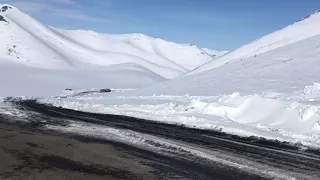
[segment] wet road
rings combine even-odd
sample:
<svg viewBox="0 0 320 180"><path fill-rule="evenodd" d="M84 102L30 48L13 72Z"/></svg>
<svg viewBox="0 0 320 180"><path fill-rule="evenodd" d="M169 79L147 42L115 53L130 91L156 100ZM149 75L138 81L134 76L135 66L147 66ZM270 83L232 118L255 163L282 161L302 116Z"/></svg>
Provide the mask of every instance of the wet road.
<svg viewBox="0 0 320 180"><path fill-rule="evenodd" d="M264 140L253 137L244 138L219 132L200 130L143 120L129 117L88 113L54 107L42 104L32 100L10 102L25 115L19 116L0 115L0 162L5 162L0 165L0 179L131 179L242 179L320 179L320 151L303 151L296 147L288 144Z"/></svg>

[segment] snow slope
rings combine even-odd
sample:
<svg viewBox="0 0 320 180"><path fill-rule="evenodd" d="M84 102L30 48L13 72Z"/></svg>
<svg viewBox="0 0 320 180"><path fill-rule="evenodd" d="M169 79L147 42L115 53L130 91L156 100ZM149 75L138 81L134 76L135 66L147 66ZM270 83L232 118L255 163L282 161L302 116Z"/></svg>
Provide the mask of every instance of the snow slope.
<svg viewBox="0 0 320 180"><path fill-rule="evenodd" d="M208 53L205 50L201 49L194 45L190 44L178 44L157 38L153 38L140 33L132 34L121 34L117 35L113 34L105 34L97 33L92 31L78 30L70 30L56 29L55 30L67 37L80 44L88 48L93 49L100 51L110 51L120 53L128 53L136 56L143 57L155 63L163 60L160 59L165 59L173 62L179 65L188 71L193 69L199 66L212 60L212 54L219 55L220 52L212 50L212 52Z"/></svg>
<svg viewBox="0 0 320 180"><path fill-rule="evenodd" d="M320 10L308 16L293 24L282 29L272 33L232 51L221 57L199 67L190 73L188 74L193 74L204 71L221 66L226 65L224 64L235 62L250 57L258 56L262 53L282 47L308 38L320 34Z"/></svg>
<svg viewBox="0 0 320 180"><path fill-rule="evenodd" d="M130 62L138 64L168 79L174 78L212 60L212 56L196 46L178 44L140 34L132 34L116 35L96 33L92 31L68 30L57 29L46 26L14 7L7 5L1 5L2 9L0 14L5 21L0 21L0 38L2 42L0 45L0 57L6 57L22 64L38 67L52 69L76 69L93 68L99 66L105 66Z"/></svg>
<svg viewBox="0 0 320 180"><path fill-rule="evenodd" d="M164 78L139 65L131 63L114 65L99 69L89 70L69 70L45 69L32 67L15 63L9 60L0 59L0 80L1 84L0 89L0 97L15 96L25 96L29 97L32 96L36 97L57 95L63 93L65 89L69 88L74 90L85 89L87 90L93 88L93 89L108 88L116 89L121 88L139 88L152 85L164 81Z"/></svg>
<svg viewBox="0 0 320 180"><path fill-rule="evenodd" d="M155 86L139 90L134 93L138 95L168 94L173 95L189 94L196 95L206 95L210 96L225 93L229 94L235 92L239 92L249 94L268 92L293 93L302 89L306 86L320 81L318 74L320 73L320 35L315 36L287 46L263 53L256 57L252 57L203 72L187 76L183 76L170 81L165 82Z"/></svg>

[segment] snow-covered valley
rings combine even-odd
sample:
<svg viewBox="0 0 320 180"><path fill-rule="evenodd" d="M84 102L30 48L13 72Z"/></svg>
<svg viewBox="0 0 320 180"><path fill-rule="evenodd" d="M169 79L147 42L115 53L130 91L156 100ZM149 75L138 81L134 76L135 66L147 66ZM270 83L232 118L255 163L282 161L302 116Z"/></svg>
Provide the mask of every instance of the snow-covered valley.
<svg viewBox="0 0 320 180"><path fill-rule="evenodd" d="M220 52L191 45L178 44L140 34L111 35L81 30L63 30L43 25L26 14L13 7L0 13L5 21L0 21L0 97L13 96L25 96L44 97L38 101L57 106L84 111L124 115L204 129L210 129L245 136L256 136L302 144L320 148L320 13L317 12L283 29L270 34L230 52ZM81 90L86 91L92 88L113 88L113 92L106 94L95 92L79 96L71 96ZM74 90L64 95L66 87Z"/></svg>

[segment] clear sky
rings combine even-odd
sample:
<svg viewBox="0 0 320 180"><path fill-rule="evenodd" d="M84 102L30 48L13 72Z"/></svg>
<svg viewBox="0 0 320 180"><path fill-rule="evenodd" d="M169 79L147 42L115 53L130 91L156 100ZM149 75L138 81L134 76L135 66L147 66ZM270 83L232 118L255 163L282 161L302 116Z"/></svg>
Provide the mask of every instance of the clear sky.
<svg viewBox="0 0 320 180"><path fill-rule="evenodd" d="M71 29L88 29L100 32L113 33L143 33L147 35L181 43L192 43L202 47L220 50L231 50L267 34L291 24L316 10L320 8L320 0L0 0L0 3L8 3L16 6L22 10L30 14L45 24L57 27Z"/></svg>

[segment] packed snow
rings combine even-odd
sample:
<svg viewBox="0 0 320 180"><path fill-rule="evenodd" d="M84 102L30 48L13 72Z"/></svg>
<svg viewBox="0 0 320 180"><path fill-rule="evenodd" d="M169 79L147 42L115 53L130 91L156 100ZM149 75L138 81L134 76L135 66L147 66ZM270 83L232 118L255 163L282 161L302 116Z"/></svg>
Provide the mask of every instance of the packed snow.
<svg viewBox="0 0 320 180"><path fill-rule="evenodd" d="M59 106L84 111L124 115L197 128L215 130L245 136L257 136L316 147L320 147L320 78L316 75L320 73L320 13L315 13L283 29L270 34L230 52L219 52L187 44L183 45L169 42L141 34L112 35L80 30L64 30L45 26L13 7L0 13L5 21L0 21L0 37L5 43L0 43L0 96L47 96L39 101ZM87 94L78 93L84 91L90 92L90 88L113 88L112 93L104 94L94 91ZM67 88L73 89L69 92L62 92Z"/></svg>

